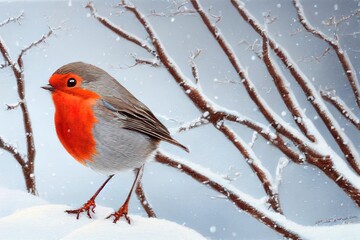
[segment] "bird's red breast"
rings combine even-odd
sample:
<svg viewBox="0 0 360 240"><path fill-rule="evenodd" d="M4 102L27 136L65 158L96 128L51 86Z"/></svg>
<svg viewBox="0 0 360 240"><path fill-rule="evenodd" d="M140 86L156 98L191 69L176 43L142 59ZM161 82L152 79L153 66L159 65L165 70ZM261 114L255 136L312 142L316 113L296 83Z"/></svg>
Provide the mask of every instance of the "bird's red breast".
<svg viewBox="0 0 360 240"><path fill-rule="evenodd" d="M94 115L93 106L100 97L97 93L81 88L70 88L63 87L59 84L63 84L63 79L76 78L81 84L82 79L78 76L70 73L71 74L54 74L49 81L52 86L54 86L56 90L52 92L52 97L55 107L55 126L58 137L65 148L76 160L85 165L86 160L92 161L92 157L96 154L96 143L92 132L94 125L97 121Z"/></svg>

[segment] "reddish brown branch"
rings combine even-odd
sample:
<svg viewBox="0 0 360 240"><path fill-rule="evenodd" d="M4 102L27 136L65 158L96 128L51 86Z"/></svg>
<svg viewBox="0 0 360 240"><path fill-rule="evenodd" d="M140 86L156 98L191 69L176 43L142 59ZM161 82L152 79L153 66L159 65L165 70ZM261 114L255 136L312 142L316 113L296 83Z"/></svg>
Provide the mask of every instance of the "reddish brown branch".
<svg viewBox="0 0 360 240"><path fill-rule="evenodd" d="M332 97L330 93L327 93L323 91L320 92L320 93L323 99L328 102L332 104L343 116L346 119L351 123L359 130L360 130L360 121L351 111L341 99L337 97L333 96Z"/></svg>
<svg viewBox="0 0 360 240"><path fill-rule="evenodd" d="M249 23L252 28L263 38L265 37L268 39L270 47L274 50L274 52L290 72L293 77L297 82L312 105L321 118L330 133L343 153L345 158L356 173L360 175L360 168L354 156L357 154L350 148L348 144L349 140L348 139L344 139L344 135L342 135L337 122L333 117L329 111L323 106L321 98L311 85L308 80L304 78L304 76L288 56L276 42L268 35L266 31L262 29L258 23L251 16L240 4L237 0L231 0L233 5L245 21ZM289 137L284 134L284 136ZM325 169L322 170L326 171Z"/></svg>
<svg viewBox="0 0 360 240"><path fill-rule="evenodd" d="M146 212L148 216L149 217L156 218L156 215L151 205L146 197L144 190L143 191L142 180L138 181L135 191L136 194L143 208Z"/></svg>
<svg viewBox="0 0 360 240"><path fill-rule="evenodd" d="M193 179L202 184L206 185L223 195L232 202L240 209L246 212L272 229L283 235L284 237L292 239L300 239L297 233L293 232L266 215L256 207L245 201L242 198L232 191L224 186L214 181L208 177L192 168L183 163L181 163L159 152L158 151L155 158L157 162L164 164L181 171L192 177Z"/></svg>
<svg viewBox="0 0 360 240"><path fill-rule="evenodd" d="M360 92L358 80L356 75L356 71L353 68L350 60L346 54L342 49L338 41L330 38L319 30L314 28L307 20L305 16L304 12L299 0L293 0L293 5L295 6L297 14L299 21L305 29L316 37L324 41L330 45L336 53L340 63L349 82L356 100L358 107L360 107Z"/></svg>
<svg viewBox="0 0 360 240"><path fill-rule="evenodd" d="M304 119L306 118L302 113L299 106L285 85L285 80L280 75L273 62L269 55L268 46L268 39L263 36L263 60L267 69L273 80L278 91L286 106L292 115L295 122L299 128L304 134L309 139L313 142L316 140L314 134L310 133L308 128L305 124Z"/></svg>

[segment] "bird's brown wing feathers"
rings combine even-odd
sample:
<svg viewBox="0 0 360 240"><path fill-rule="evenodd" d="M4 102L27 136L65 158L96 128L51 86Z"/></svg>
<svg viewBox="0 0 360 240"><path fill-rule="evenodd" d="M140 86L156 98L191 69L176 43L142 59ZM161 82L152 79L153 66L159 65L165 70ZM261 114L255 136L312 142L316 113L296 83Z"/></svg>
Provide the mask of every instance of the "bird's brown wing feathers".
<svg viewBox="0 0 360 240"><path fill-rule="evenodd" d="M169 132L166 128L153 114L147 107L135 98L128 98L126 102L123 101L114 97L103 97L102 100L105 107L114 112L118 113L122 116L121 118L124 123L124 128L131 130L137 131L157 139L171 143L182 148L186 151L189 152L188 148L187 148L171 137Z"/></svg>

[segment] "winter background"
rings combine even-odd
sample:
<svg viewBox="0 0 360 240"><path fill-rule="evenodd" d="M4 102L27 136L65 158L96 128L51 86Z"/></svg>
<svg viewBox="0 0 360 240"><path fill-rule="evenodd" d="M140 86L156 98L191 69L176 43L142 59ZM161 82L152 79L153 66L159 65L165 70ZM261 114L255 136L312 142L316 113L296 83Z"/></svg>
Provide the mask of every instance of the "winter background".
<svg viewBox="0 0 360 240"><path fill-rule="evenodd" d="M79 60L99 66L108 72L151 109L155 114L171 131L174 137L190 149L190 154L166 143L161 144L162 150L203 166L225 178L232 178L231 184L240 190L256 198L264 197L263 189L238 151L210 125L177 134L176 128L198 117L199 113L165 69L146 66L129 67L134 61L132 54L146 58L150 56L136 46L118 37L95 20L84 6L87 1L0 1L0 22L24 11L24 18L18 23L8 24L0 28L0 35L5 42L11 55L15 58L23 47L40 38L48 29L60 27L45 43L33 49L24 56L26 95L34 133L36 152L35 173L40 200L16 190L26 191L21 169L11 155L0 149L0 216L9 220L5 221L0 218L0 235L12 219L27 219L23 221L31 229L32 220L36 226L36 218L43 210L15 215L19 210L36 205L54 204L55 208L49 210L49 215L74 224L74 220L63 213L63 209L80 207L96 190L106 178L77 163L62 147L56 135L53 121L54 107L49 93L39 87L45 85L53 72L62 65ZM144 189L158 217L192 228L208 239L282 239L280 235L237 208L223 197L178 171L155 162L151 161L146 165L143 180ZM206 96L214 102L229 109L235 110L260 122L264 121L241 84L223 83L229 80L237 80L237 75L197 15L191 16L148 17L168 52L187 77L192 78L189 62L189 53L199 48L203 51L196 61L200 73L202 90ZM348 222L359 222L360 210L344 192L316 168L306 165L301 166L290 163L284 169L279 191L281 204L286 217L299 225L308 226L341 225L344 221L338 220L325 224L316 224L320 221L344 218ZM355 107L350 88L333 53L326 55L319 61L311 60L311 56L320 56L326 48L326 44L303 31L293 36L296 29L301 27L296 21L295 9L290 0L244 1L248 10L262 23L264 14L269 12L277 19L268 27L273 36L292 56L318 89L337 89L337 94L359 115L359 109ZM253 51L247 50L242 40L252 43L258 36L238 15L229 1L200 1L205 9L212 7L211 12L222 16L219 26L257 86L262 96L283 119L290 122L291 116L282 102L272 93L276 90ZM322 22L332 16L346 16L359 7L359 0L339 0L317 1L303 0L302 2L308 20L316 27L331 35ZM123 203L134 177L133 172L123 172L115 176L98 197L99 219L111 208L116 209ZM7 111L3 106L0 110L0 135L24 153L26 146L21 115L19 110ZM114 7L118 1L94 1L99 13L125 29L145 38L146 34L131 14L125 13ZM340 27L341 44L359 75L359 16L350 19ZM16 83L10 68L0 69L0 102L1 106L17 102ZM273 174L282 156L260 139L254 145L258 156ZM132 1L144 13L149 14L151 10L166 11L173 1L141 1ZM335 114L356 148L360 151L360 136L357 130ZM129 208L130 215L147 216L134 195ZM319 119L304 97L298 100L316 126ZM253 132L234 125L233 129L247 141L251 142ZM345 235L337 235L329 230L323 231L334 237L346 237L344 229L338 230ZM92 222L83 215L79 227ZM17 204L7 197L12 197L22 204ZM27 218L29 213L34 214L34 218Z"/></svg>

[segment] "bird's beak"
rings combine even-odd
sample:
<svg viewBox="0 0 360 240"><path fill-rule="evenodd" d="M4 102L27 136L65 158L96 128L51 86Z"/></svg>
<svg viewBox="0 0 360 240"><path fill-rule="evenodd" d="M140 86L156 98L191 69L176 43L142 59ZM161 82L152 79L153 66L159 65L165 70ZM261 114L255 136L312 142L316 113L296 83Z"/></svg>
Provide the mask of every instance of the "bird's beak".
<svg viewBox="0 0 360 240"><path fill-rule="evenodd" d="M54 91L54 87L51 85L50 84L40 87L51 92Z"/></svg>

